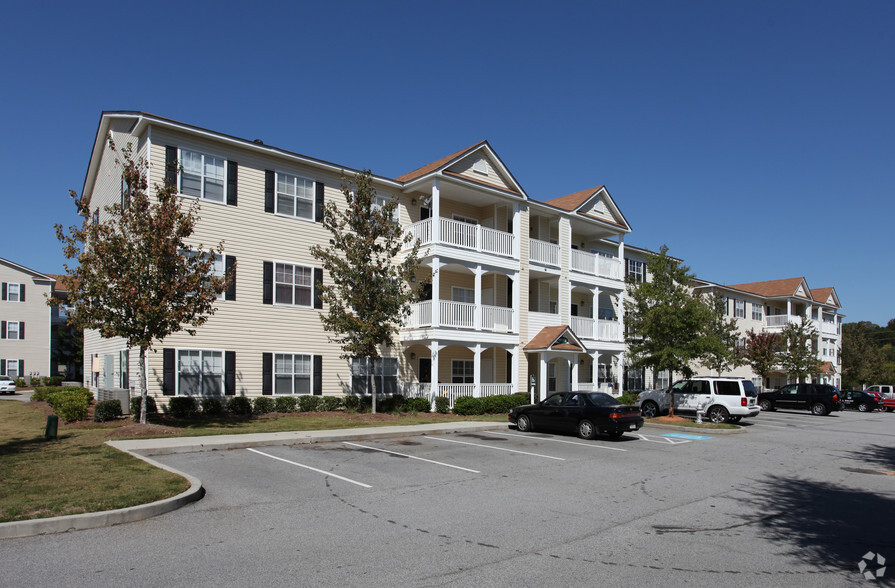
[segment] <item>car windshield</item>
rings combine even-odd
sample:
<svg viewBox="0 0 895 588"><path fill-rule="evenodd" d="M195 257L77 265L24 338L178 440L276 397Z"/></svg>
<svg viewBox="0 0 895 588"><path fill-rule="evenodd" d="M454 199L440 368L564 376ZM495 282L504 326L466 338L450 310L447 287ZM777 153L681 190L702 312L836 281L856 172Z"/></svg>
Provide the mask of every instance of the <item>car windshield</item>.
<svg viewBox="0 0 895 588"><path fill-rule="evenodd" d="M587 397L591 404L598 406L611 406L619 404L618 400L607 394L603 393L588 393Z"/></svg>

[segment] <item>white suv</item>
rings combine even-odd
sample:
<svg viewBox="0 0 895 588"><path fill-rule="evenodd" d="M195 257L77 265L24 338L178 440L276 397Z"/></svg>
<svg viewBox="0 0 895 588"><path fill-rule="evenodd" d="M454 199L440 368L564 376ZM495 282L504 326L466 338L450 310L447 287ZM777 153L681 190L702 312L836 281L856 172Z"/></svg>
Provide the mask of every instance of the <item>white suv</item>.
<svg viewBox="0 0 895 588"><path fill-rule="evenodd" d="M655 390L641 393L638 400L643 417L651 418L669 410L671 392L673 389L675 413L694 414L701 410L710 421L717 423L730 422L734 423L745 417L753 417L759 414L760 408L757 404L757 393L752 382L748 379L697 376L689 379L676 382L666 390Z"/></svg>

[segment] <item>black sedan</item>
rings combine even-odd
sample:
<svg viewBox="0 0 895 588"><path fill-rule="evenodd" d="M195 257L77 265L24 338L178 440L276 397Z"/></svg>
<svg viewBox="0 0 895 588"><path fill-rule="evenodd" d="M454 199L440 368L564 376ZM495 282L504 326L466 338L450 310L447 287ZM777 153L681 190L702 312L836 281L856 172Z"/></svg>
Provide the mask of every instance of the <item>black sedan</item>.
<svg viewBox="0 0 895 588"><path fill-rule="evenodd" d="M855 409L864 412L872 411L878 409L885 413L885 407L874 395L864 391L841 391L841 402L844 409Z"/></svg>
<svg viewBox="0 0 895 588"><path fill-rule="evenodd" d="M595 392L567 392L554 394L537 404L520 406L511 410L509 414L509 422L517 427L519 431L525 432L537 430L576 431L579 436L585 439L592 439L600 432L615 438L621 437L625 432L635 431L641 428L644 422L639 407L619 404L617 400L608 394Z"/></svg>

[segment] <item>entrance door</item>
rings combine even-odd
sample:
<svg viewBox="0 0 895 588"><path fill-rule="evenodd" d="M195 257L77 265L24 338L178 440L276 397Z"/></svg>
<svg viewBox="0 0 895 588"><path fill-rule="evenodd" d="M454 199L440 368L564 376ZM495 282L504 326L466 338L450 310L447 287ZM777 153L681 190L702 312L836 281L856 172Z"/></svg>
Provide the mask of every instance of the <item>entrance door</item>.
<svg viewBox="0 0 895 588"><path fill-rule="evenodd" d="M423 357L418 358L418 365L419 383L431 383L431 358Z"/></svg>
<svg viewBox="0 0 895 588"><path fill-rule="evenodd" d="M106 388L113 388L116 384L114 380L114 355L108 354L104 355L103 376L103 386Z"/></svg>

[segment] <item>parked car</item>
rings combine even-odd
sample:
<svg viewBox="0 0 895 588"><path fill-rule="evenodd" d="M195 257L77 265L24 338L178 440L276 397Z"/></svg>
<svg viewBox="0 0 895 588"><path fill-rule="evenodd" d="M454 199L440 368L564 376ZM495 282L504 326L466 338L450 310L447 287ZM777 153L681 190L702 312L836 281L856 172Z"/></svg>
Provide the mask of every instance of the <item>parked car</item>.
<svg viewBox="0 0 895 588"><path fill-rule="evenodd" d="M5 375L0 375L0 394L4 394L8 393L12 394L16 392L16 388L14 380L10 377Z"/></svg>
<svg viewBox="0 0 895 588"><path fill-rule="evenodd" d="M878 409L885 413L886 409L882 402L881 398L871 393L864 391L841 391L840 395L840 399L843 409L854 409L863 412L869 412Z"/></svg>
<svg viewBox="0 0 895 588"><path fill-rule="evenodd" d="M644 422L638 407L620 404L618 400L607 394L596 392L568 392L553 394L537 404L514 407L509 414L509 422L517 427L520 432L539 430L574 431L583 439L593 439L599 432L617 438L628 432L639 430Z"/></svg>
<svg viewBox="0 0 895 588"><path fill-rule="evenodd" d="M765 392L758 395L758 404L764 412L779 409L800 409L809 410L815 415L824 416L833 411L841 410L841 397L838 389L831 385L801 383L786 385L775 391Z"/></svg>
<svg viewBox="0 0 895 588"><path fill-rule="evenodd" d="M638 402L644 417L651 418L668 412L673 391L675 413L694 415L699 411L703 412L710 421L717 423L729 422L736 423L744 417L753 417L761 413L756 401L757 394L753 383L746 379L697 376L686 380L678 381L667 389L648 391L640 394Z"/></svg>
<svg viewBox="0 0 895 588"><path fill-rule="evenodd" d="M885 398L895 399L895 386L891 385L873 385L868 387L863 391L869 392L873 392L881 394Z"/></svg>

